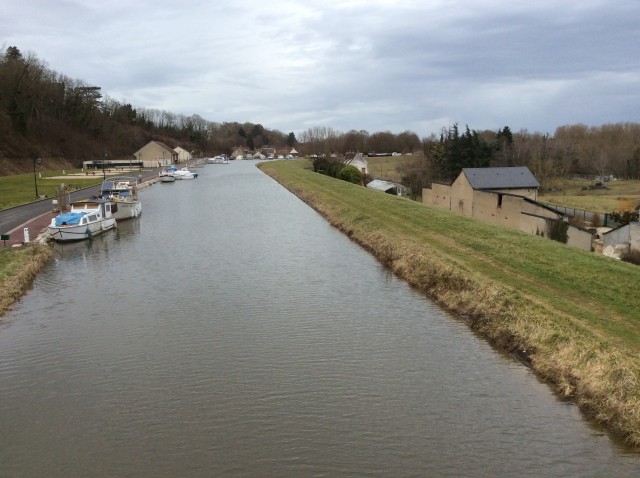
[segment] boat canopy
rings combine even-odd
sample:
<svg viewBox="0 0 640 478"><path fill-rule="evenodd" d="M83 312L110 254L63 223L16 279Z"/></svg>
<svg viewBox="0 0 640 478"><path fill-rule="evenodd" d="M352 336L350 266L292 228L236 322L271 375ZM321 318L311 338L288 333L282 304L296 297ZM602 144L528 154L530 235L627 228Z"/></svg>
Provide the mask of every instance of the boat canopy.
<svg viewBox="0 0 640 478"><path fill-rule="evenodd" d="M110 190L115 189L116 183L113 181L104 181L101 186L101 190Z"/></svg>
<svg viewBox="0 0 640 478"><path fill-rule="evenodd" d="M58 215L55 219L55 225L58 227L62 225L67 225L78 224L82 217L86 215L86 212L69 212L64 214Z"/></svg>

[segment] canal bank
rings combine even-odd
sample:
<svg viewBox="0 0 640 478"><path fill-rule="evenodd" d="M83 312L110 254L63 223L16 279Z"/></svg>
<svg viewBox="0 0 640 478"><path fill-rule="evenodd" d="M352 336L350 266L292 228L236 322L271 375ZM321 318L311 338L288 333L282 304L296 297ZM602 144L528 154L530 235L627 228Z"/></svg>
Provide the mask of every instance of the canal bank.
<svg viewBox="0 0 640 478"><path fill-rule="evenodd" d="M540 377L548 383L560 398L575 402L588 418L603 425L613 434L635 448L640 447L640 362L638 355L640 328L633 291L640 280L640 271L637 267L568 248L552 241L487 226L451 213L445 214L408 200L371 191L311 172L303 162L262 163L260 168L320 213L333 225L370 252L397 275L470 324L474 329L498 348L524 359Z"/></svg>
<svg viewBox="0 0 640 478"><path fill-rule="evenodd" d="M0 242L0 269L2 273L0 277L0 323L5 311L31 288L33 281L40 270L53 256L53 250L46 245L50 240L47 234L47 228L51 221L60 212L54 211L52 206L52 210L38 215L2 235L7 238ZM149 177L140 183L139 189L143 189L158 182L158 177Z"/></svg>

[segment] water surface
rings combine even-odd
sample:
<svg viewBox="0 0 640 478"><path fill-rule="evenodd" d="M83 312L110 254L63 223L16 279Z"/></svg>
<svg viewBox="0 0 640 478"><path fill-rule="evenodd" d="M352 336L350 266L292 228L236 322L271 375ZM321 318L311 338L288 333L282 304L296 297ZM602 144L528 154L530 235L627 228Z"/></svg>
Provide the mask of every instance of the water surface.
<svg viewBox="0 0 640 478"><path fill-rule="evenodd" d="M206 165L197 180L155 185L142 191L143 215L90 242L56 247L56 258L38 278L32 291L8 313L0 330L0 476L94 477L307 476L410 476L537 477L542 476L637 477L640 460L583 419L575 406L558 401L524 366L494 351L463 323L450 316L380 266L370 255L328 225L320 216L248 162L235 161L228 165Z"/></svg>

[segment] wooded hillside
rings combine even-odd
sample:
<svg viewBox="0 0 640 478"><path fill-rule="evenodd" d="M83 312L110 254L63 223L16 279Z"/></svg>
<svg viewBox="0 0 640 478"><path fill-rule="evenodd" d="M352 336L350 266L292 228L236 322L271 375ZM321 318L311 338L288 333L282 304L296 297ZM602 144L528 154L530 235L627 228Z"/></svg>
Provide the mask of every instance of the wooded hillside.
<svg viewBox="0 0 640 478"><path fill-rule="evenodd" d="M54 169L60 166L79 167L84 160L128 158L151 139L161 141L172 147L179 146L203 155L225 153L230 154L237 145L246 145L252 149L269 144L276 147L284 147L292 138L278 131L269 131L261 126L248 123L216 123L207 121L197 115L186 116L119 102L102 93L101 87L70 78L51 70L33 54L25 56L14 46L0 52L0 176L29 171L32 166L32 158L35 154L43 160L43 167Z"/></svg>

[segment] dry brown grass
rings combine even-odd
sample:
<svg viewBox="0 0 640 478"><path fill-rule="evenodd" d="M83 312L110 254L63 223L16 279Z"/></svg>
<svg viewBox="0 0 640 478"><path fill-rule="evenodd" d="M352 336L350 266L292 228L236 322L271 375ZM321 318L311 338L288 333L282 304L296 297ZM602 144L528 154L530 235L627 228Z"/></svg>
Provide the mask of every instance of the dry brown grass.
<svg viewBox="0 0 640 478"><path fill-rule="evenodd" d="M8 249L0 251L0 318L4 315L5 311L25 294L32 285L37 274L53 256L53 248L42 244L33 244L16 250L12 249Z"/></svg>
<svg viewBox="0 0 640 478"><path fill-rule="evenodd" d="M596 212L602 214L614 211L632 211L640 205L640 180L627 180L613 181L605 183L609 189L583 190L582 188L594 184L591 182L566 179L556 179L553 185L554 191L546 190L542 191L539 197L540 201L556 205Z"/></svg>

